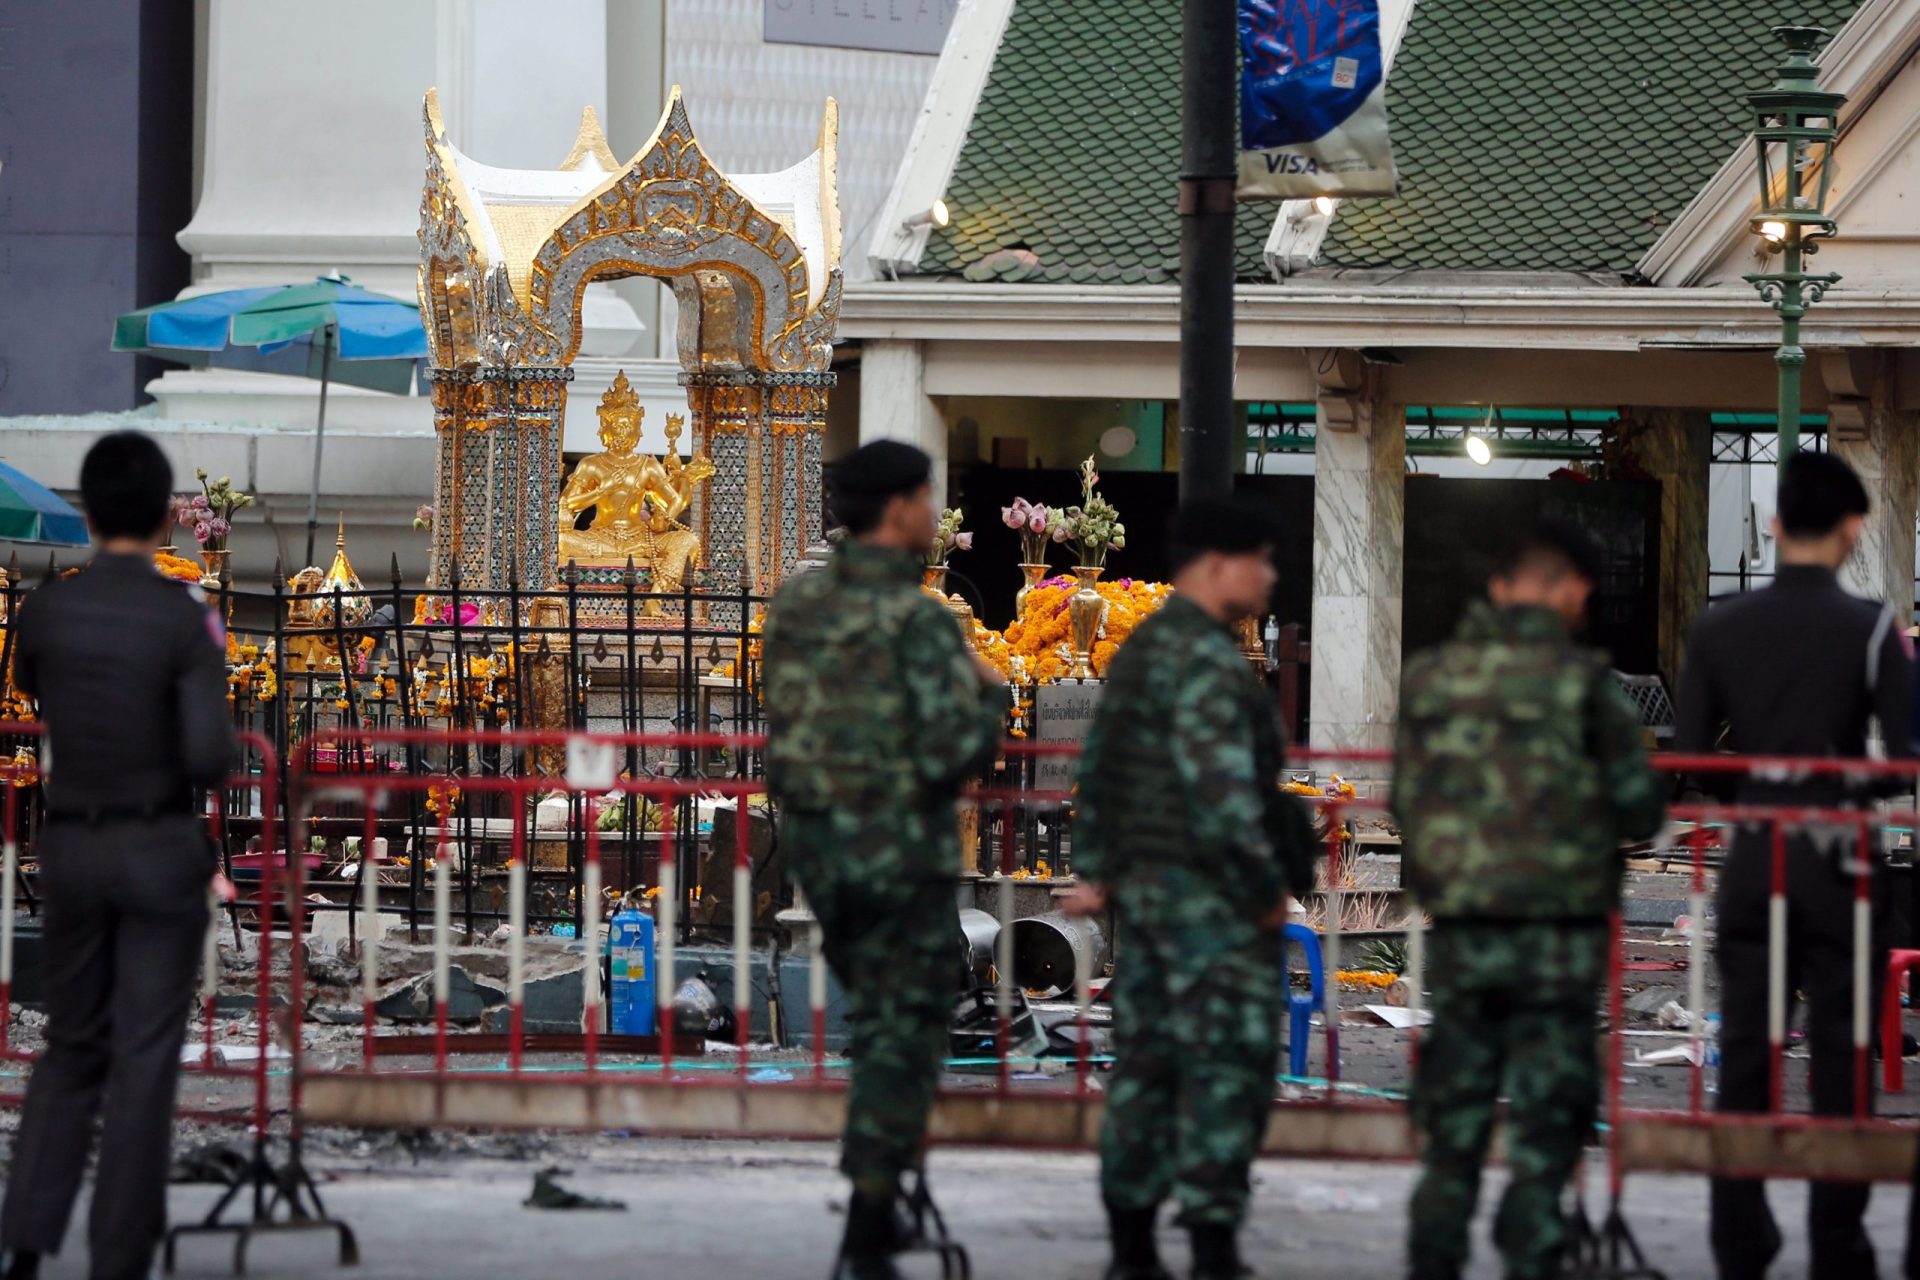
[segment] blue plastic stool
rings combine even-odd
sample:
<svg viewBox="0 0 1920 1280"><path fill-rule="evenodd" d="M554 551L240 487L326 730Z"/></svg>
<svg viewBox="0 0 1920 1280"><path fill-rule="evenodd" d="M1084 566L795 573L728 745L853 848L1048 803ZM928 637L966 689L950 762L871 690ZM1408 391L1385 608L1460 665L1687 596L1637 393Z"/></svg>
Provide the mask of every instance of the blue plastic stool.
<svg viewBox="0 0 1920 1280"><path fill-rule="evenodd" d="M1287 984L1290 1020L1288 1038L1289 1076L1303 1079L1307 1073L1311 1014L1325 1010L1325 980L1320 937L1315 931L1300 923L1287 923L1282 930L1280 959L1283 979ZM1298 942L1305 952L1310 983L1310 993L1302 994L1292 991L1286 950L1291 942ZM1334 1065L1331 1061L1328 1065L1330 1076L1335 1075Z"/></svg>

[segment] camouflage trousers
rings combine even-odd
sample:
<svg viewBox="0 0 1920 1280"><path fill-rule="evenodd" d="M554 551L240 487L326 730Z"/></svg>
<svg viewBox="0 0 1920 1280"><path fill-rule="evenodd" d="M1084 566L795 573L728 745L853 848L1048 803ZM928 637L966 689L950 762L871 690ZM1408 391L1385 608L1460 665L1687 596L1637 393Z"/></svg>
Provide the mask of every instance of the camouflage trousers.
<svg viewBox="0 0 1920 1280"><path fill-rule="evenodd" d="M852 1066L841 1166L857 1190L874 1195L892 1195L903 1172L918 1165L956 998L959 936L953 888L944 882L900 883L812 867L800 877L809 905L822 926L825 961L845 991L850 1025Z"/></svg>
<svg viewBox="0 0 1920 1280"><path fill-rule="evenodd" d="M1160 930L1130 921L1114 989L1116 1065L1109 1083L1101 1143L1103 1196L1111 1206L1147 1210L1173 1194L1183 1223L1237 1225L1244 1217L1249 1191L1249 1169L1266 1129L1273 1101L1284 988L1275 934L1249 926L1225 930L1238 935L1223 947L1219 930Z"/></svg>
<svg viewBox="0 0 1920 1280"><path fill-rule="evenodd" d="M1510 1182L1495 1219L1494 1236L1511 1280L1558 1275L1567 1238L1561 1199L1594 1123L1599 1078L1595 1025L1597 990L1606 966L1609 932L1603 922L1525 924L1442 921L1430 938L1426 971L1435 1021L1423 1042L1412 1101L1413 1116L1425 1139L1423 1170L1410 1204L1409 1273L1417 1280L1452 1280L1462 1274L1469 1254L1469 1229L1499 1097L1507 1098L1507 1151Z"/></svg>

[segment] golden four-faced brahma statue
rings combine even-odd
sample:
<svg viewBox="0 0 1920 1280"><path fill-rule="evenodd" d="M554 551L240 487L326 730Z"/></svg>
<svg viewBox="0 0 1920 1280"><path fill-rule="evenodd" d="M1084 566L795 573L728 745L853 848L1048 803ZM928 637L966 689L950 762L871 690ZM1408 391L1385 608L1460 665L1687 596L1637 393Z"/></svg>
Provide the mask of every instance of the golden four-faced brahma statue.
<svg viewBox="0 0 1920 1280"><path fill-rule="evenodd" d="M622 370L599 404L599 438L605 451L582 459L564 485L560 498L559 564L622 568L628 563L649 570L649 590L661 594L681 591L689 568L698 564L701 548L698 536L677 519L688 508L697 486L715 474L714 463L702 453L683 463L677 447L685 421L675 414L667 417L668 452L658 457L637 452L644 409ZM591 508L596 512L587 529L572 528L579 515ZM649 600L646 613L657 617L661 603Z"/></svg>

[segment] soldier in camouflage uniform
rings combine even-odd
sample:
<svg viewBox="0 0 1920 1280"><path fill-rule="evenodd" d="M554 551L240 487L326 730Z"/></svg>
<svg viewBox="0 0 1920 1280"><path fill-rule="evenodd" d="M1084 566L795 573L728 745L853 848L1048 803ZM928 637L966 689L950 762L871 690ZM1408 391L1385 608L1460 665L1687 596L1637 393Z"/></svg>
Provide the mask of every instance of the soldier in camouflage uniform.
<svg viewBox="0 0 1920 1280"><path fill-rule="evenodd" d="M896 1214L902 1174L918 1163L954 998L958 930L953 880L960 867L955 801L967 776L992 760L1007 708L998 672L968 655L950 613L918 587L918 562L935 535L927 454L898 442L878 442L857 450L834 469L829 502L849 533L824 568L789 579L773 602L764 631L763 690L768 721L767 782L782 814L781 834L795 875L822 928L826 961L847 992L853 1063L841 1167L854 1183L840 1274L858 1280L897 1276L891 1257L906 1242Z"/></svg>
<svg viewBox="0 0 1920 1280"><path fill-rule="evenodd" d="M1426 965L1435 1021L1422 1046L1412 1112L1425 1137L1424 1168L1410 1205L1410 1274L1418 1280L1459 1277L1468 1259L1468 1233L1498 1098L1506 1096L1510 1182L1493 1227L1510 1280L1559 1275L1566 1235L1561 1200L1593 1121L1598 1091L1595 1012L1623 870L1620 845L1653 836L1663 815L1662 791L1645 759L1638 722L1619 693L1603 655L1572 643L1599 573L1599 552L1579 528L1550 520L1523 539L1490 583L1490 602L1473 604L1452 640L1407 662L1402 689L1392 805L1402 829L1404 882L1435 922Z"/></svg>
<svg viewBox="0 0 1920 1280"><path fill-rule="evenodd" d="M1273 703L1238 648L1232 624L1265 608L1274 582L1272 518L1256 503L1209 500L1181 507L1172 528L1175 595L1131 636L1114 659L1080 767L1072 867L1082 881L1068 909L1087 913L1113 903L1125 939L1114 986L1116 1067L1108 1092L1102 1143L1102 1189L1114 1241L1111 1280L1164 1280L1153 1233L1159 1205L1171 1192L1191 1235L1197 1280L1246 1275L1236 1244L1249 1193L1249 1170L1270 1114L1284 987L1276 930L1284 922L1288 888L1303 894L1311 886L1313 838L1300 802L1278 790L1284 750Z"/></svg>

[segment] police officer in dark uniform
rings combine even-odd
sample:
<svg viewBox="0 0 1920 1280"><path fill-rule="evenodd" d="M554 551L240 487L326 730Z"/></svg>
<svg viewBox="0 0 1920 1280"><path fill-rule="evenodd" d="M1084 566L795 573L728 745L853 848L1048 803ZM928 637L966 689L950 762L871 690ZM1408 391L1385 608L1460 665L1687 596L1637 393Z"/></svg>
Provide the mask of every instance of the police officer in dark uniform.
<svg viewBox="0 0 1920 1280"><path fill-rule="evenodd" d="M158 575L152 560L168 523L172 470L152 438L123 432L98 440L83 461L80 490L98 553L86 569L35 590L18 611L13 670L20 690L37 699L47 735L43 748L46 820L37 847L45 905L43 962L49 1040L28 1087L0 1217L8 1280L32 1280L41 1257L62 1245L98 1117L103 1130L89 1229L92 1280L145 1278L165 1227L170 1138L179 1066L217 862L205 822L200 790L220 783L238 760L229 716L220 621L195 590Z"/></svg>
<svg viewBox="0 0 1920 1280"><path fill-rule="evenodd" d="M1859 758L1866 754L1869 720L1876 720L1889 755L1910 756L1911 665L1891 607L1848 595L1836 578L1860 539L1870 500L1858 476L1838 457L1802 452L1784 464L1774 525L1780 564L1773 584L1710 610L1695 627L1680 691L1675 746L1680 752L1707 752L1719 745L1746 755ZM1786 896L1789 987L1807 995L1813 1113L1846 1116L1854 1109L1854 839L1819 840L1789 831ZM1769 1104L1768 970L1771 833L1757 825L1738 832L1719 884L1717 950L1723 984L1721 1112L1764 1112ZM1759 1180L1719 1178L1711 1191L1711 1240L1721 1280L1761 1277L1782 1243ZM1863 1183L1815 1183L1808 1213L1813 1275L1829 1280L1874 1276L1874 1254L1861 1222L1871 1189ZM1828 806L1856 804L1868 797L1836 777L1795 782L1743 779L1730 792L1743 803ZM1869 974L1882 973L1884 937L1870 938ZM1876 920L1886 902L1876 867L1873 889Z"/></svg>

